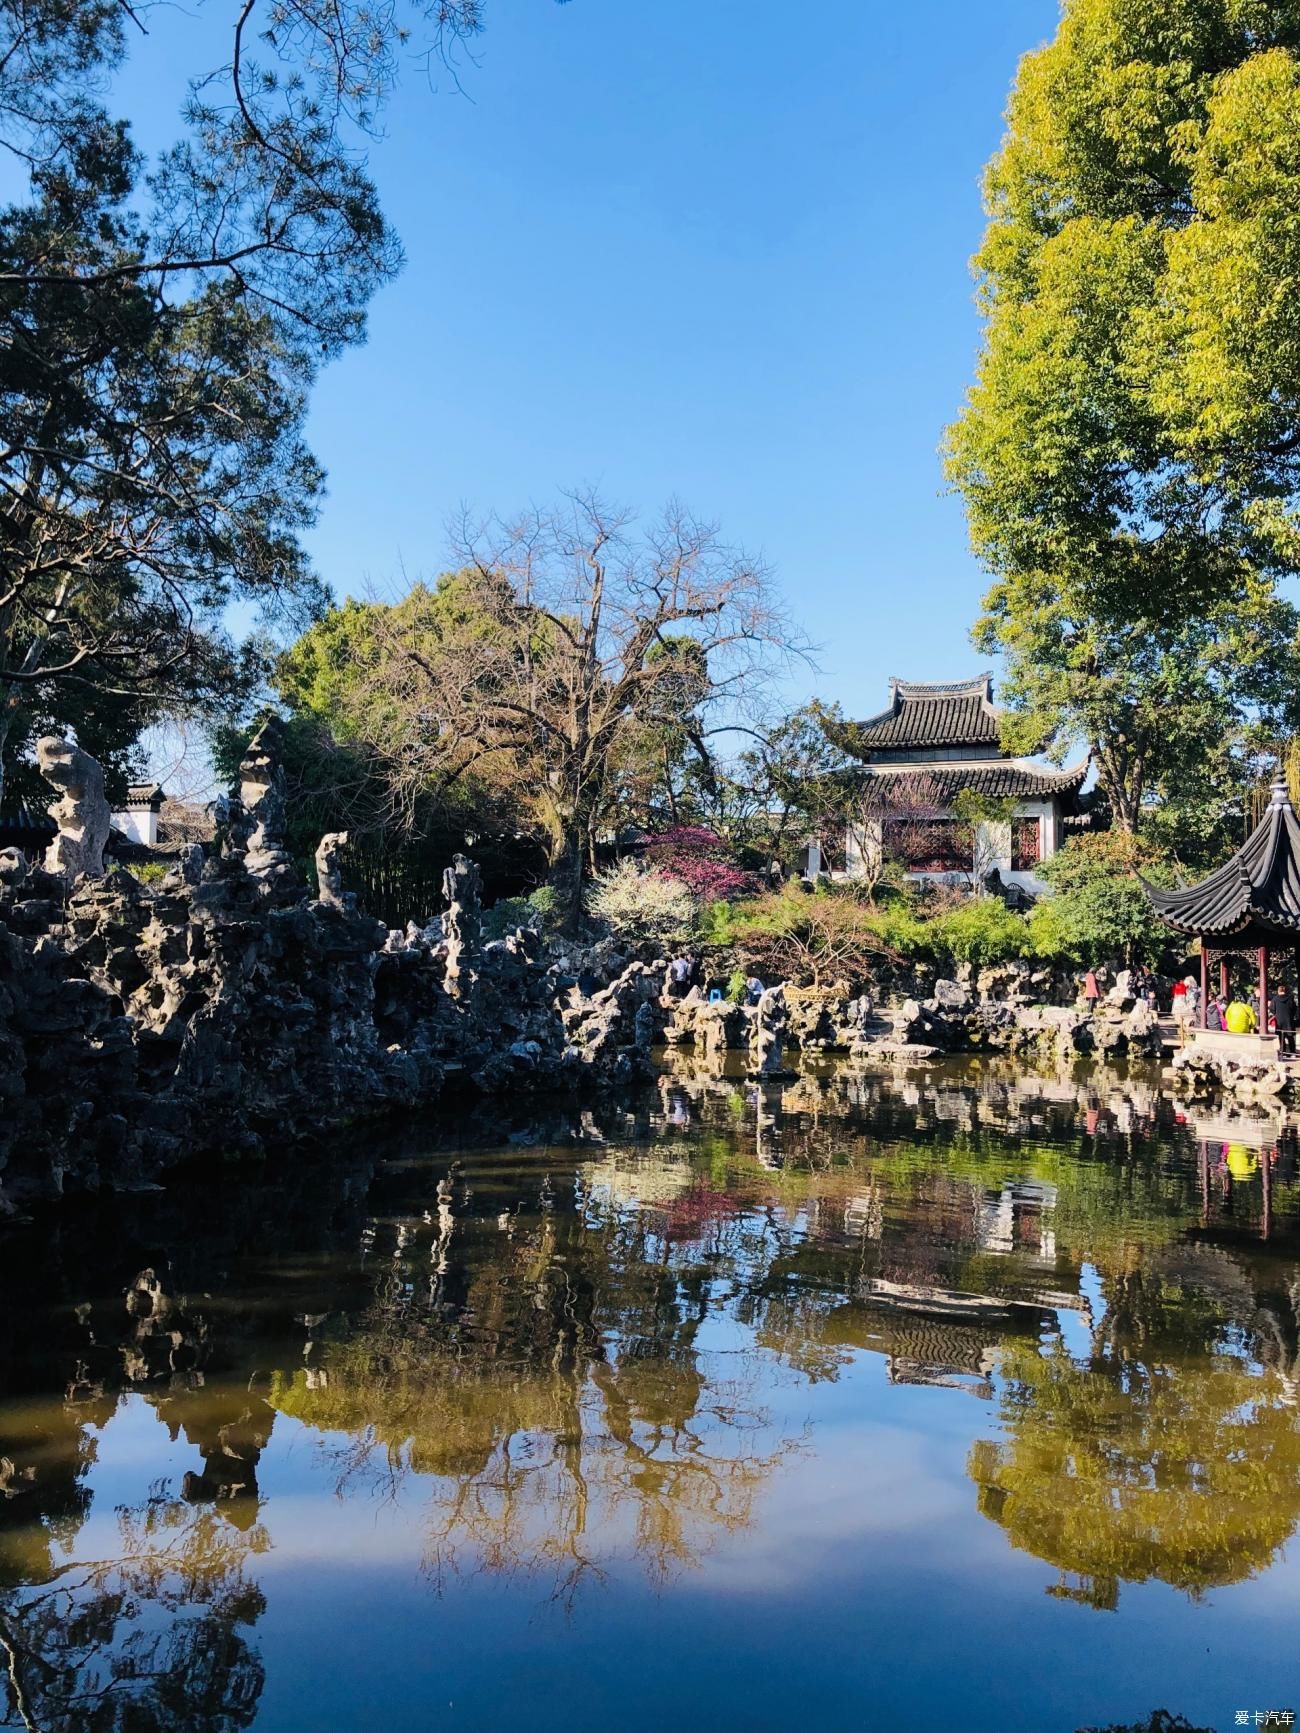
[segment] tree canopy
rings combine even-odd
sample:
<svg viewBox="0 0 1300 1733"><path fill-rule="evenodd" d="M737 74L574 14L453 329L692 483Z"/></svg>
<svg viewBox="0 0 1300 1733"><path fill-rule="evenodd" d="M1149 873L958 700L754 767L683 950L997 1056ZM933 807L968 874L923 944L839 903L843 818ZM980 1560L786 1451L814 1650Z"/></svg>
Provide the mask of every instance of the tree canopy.
<svg viewBox="0 0 1300 1733"><path fill-rule="evenodd" d="M229 600L248 598L273 615L320 602L299 537L316 511L324 478L302 434L307 395L319 365L364 337L366 303L401 261L366 168L364 146L395 77L406 28L400 9L308 0L247 0L232 10L224 60L194 66L175 142L149 162L107 100L134 33L164 16L160 7L103 0L4 0L0 5L0 141L27 176L23 194L0 211L0 766L36 719L77 720L76 690L91 687L124 700L142 724L170 707L206 706L240 688L241 664L221 626ZM481 28L480 0L414 0L408 11L434 53ZM202 37L173 24L181 53Z"/></svg>
<svg viewBox="0 0 1300 1733"><path fill-rule="evenodd" d="M1287 723L1293 698L1283 676L1297 640L1296 611L1275 593L1278 581L1300 568L1300 311L1291 287L1300 258L1293 214L1300 175L1300 5L1249 0L1068 0L1055 40L1022 61L1008 112L1008 132L985 180L990 222L976 264L986 331L976 381L948 442L949 473L966 498L975 550L995 575L977 636L1007 656L1016 746L1088 740L1118 825L1136 828L1148 796L1177 796L1207 759L1213 789L1217 743L1250 744L1242 729L1254 723L1267 735Z"/></svg>
<svg viewBox="0 0 1300 1733"><path fill-rule="evenodd" d="M583 884L592 875L598 832L678 806L686 756L710 764L709 736L731 724L737 706L754 701L769 654L787 645L789 632L761 566L675 503L646 527L589 493L569 495L555 508L463 530L461 568L430 587L417 585L397 603L353 603L329 613L282 660L278 681L287 703L322 716L341 737L363 742L386 777L393 813L410 817L419 801L475 789L544 839L562 917L570 926L581 916Z"/></svg>

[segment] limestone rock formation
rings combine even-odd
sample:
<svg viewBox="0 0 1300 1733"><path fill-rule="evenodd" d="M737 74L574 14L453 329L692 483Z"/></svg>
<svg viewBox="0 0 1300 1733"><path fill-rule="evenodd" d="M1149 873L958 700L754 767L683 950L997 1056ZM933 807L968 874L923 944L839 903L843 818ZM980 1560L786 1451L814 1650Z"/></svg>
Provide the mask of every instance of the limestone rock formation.
<svg viewBox="0 0 1300 1733"><path fill-rule="evenodd" d="M111 812L105 795L102 769L96 760L72 743L58 736L45 736L37 742L37 759L42 777L55 789L60 798L48 808L59 830L46 854L45 869L71 885L79 876L99 877L104 871L104 852L111 826Z"/></svg>
<svg viewBox="0 0 1300 1733"><path fill-rule="evenodd" d="M329 833L322 837L315 854L318 884L318 900L324 905L339 909L349 906L344 888L340 857L349 840L348 831Z"/></svg>
<svg viewBox="0 0 1300 1733"><path fill-rule="evenodd" d="M543 958L538 934L523 930L482 945L478 868L459 859L449 874L451 905L443 924L396 934L359 910L341 884L338 832L318 849L321 897L313 900L282 846L281 778L265 730L237 803L231 803L220 854L188 856L157 885L143 885L119 867L99 877L30 870L15 851L0 863L0 1214L18 1198L100 1186L138 1187L181 1158L282 1152L297 1139L364 1116L425 1105L450 1088L495 1092L566 1087L641 1075L663 1030L663 969L636 964L566 1029L565 982Z"/></svg>
<svg viewBox="0 0 1300 1733"><path fill-rule="evenodd" d="M230 828L248 871L265 895L277 896L289 890L294 877L293 863L284 845L286 813L286 779L283 764L283 723L271 716L252 738L240 764L239 815Z"/></svg>
<svg viewBox="0 0 1300 1733"><path fill-rule="evenodd" d="M764 989L756 1006L751 1046L754 1076L765 1079L776 1078L787 1075L784 1058L784 1051L788 1019L785 992L781 985Z"/></svg>
<svg viewBox="0 0 1300 1733"><path fill-rule="evenodd" d="M458 852L444 873L442 887L447 908L442 920L446 942L446 979L450 991L460 991L472 969L481 941L482 918L481 899L481 879L478 867Z"/></svg>

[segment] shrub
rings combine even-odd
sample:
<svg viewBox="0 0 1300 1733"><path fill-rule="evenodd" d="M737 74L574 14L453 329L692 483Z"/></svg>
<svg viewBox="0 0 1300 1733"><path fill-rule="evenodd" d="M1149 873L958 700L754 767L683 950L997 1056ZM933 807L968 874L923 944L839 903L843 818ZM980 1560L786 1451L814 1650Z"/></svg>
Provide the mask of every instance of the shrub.
<svg viewBox="0 0 1300 1733"><path fill-rule="evenodd" d="M735 943L739 928L743 921L743 911L728 901L719 899L709 902L700 912L697 928L697 938L701 944L726 949Z"/></svg>
<svg viewBox="0 0 1300 1733"><path fill-rule="evenodd" d="M817 986L840 980L852 986L864 980L879 957L893 953L881 934L879 912L848 890L820 889L811 895L794 885L757 899L743 912L737 944L745 963L765 980Z"/></svg>
<svg viewBox="0 0 1300 1733"><path fill-rule="evenodd" d="M692 932L698 911L696 900L683 882L656 870L647 870L630 861L624 861L609 871L599 874L587 893L587 910L619 937L634 943L650 942L667 945L680 943Z"/></svg>
<svg viewBox="0 0 1300 1733"><path fill-rule="evenodd" d="M1036 907L1030 922L1035 951L1079 962L1097 962L1114 958L1129 964L1140 961L1155 964L1170 947L1170 935L1153 912L1139 874L1157 883L1169 881L1168 859L1138 838L1118 831L1070 839L1039 871L1056 894Z"/></svg>
<svg viewBox="0 0 1300 1733"><path fill-rule="evenodd" d="M940 915L931 923L934 947L954 960L980 968L1024 955L1028 945L1028 932L1024 918L1012 912L995 896L972 897Z"/></svg>
<svg viewBox="0 0 1300 1733"><path fill-rule="evenodd" d="M934 922L923 917L910 904L901 901L881 906L877 916L877 928L883 944L904 958L931 954L934 942Z"/></svg>
<svg viewBox="0 0 1300 1733"><path fill-rule="evenodd" d="M127 864L126 871L140 883L147 885L159 883L170 870L168 864L160 861L146 861L146 862Z"/></svg>
<svg viewBox="0 0 1300 1733"><path fill-rule="evenodd" d="M485 936L492 940L503 938L506 934L522 927L530 926L545 933L554 927L557 915L557 898L554 886L542 885L533 890L528 896L502 899L484 913L483 926Z"/></svg>
<svg viewBox="0 0 1300 1733"><path fill-rule="evenodd" d="M725 994L727 1000L733 1004L740 1004L745 1000L747 989L747 979L743 969L735 968L728 979Z"/></svg>

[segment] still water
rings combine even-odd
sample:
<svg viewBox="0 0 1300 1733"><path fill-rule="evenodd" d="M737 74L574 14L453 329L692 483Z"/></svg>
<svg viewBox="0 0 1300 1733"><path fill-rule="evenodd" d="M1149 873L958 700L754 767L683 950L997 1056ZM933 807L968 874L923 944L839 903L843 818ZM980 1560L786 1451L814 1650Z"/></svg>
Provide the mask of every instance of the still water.
<svg viewBox="0 0 1300 1733"><path fill-rule="evenodd" d="M64 1206L0 1236L0 1726L56 1733L157 1730L564 1729L1043 1730L1144 1720L1158 1706L1222 1730L1250 1712L1300 1707L1300 1188L1294 1132L1269 1120L1180 1118L1148 1074L1033 1077L973 1064L899 1078L832 1070L772 1089L680 1069L643 1094L590 1111L541 1108L532 1122L500 1116L344 1139L284 1177L217 1168L153 1193Z"/></svg>

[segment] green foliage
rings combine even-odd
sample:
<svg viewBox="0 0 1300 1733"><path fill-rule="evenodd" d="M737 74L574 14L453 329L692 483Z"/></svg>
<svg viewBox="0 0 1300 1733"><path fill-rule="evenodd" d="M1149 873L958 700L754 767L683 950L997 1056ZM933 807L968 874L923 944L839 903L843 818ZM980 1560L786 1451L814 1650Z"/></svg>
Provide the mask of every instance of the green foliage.
<svg viewBox="0 0 1300 1733"><path fill-rule="evenodd" d="M933 920L927 919L910 899L900 897L882 906L877 914L877 927L884 945L904 957L913 958L931 955L934 949Z"/></svg>
<svg viewBox="0 0 1300 1733"><path fill-rule="evenodd" d="M696 937L700 944L718 948L728 948L735 943L744 922L747 904L715 899L701 907L696 930Z"/></svg>
<svg viewBox="0 0 1300 1733"><path fill-rule="evenodd" d="M1118 831L1072 839L1039 870L1056 895L1038 902L1030 916L1030 932L1035 953L1091 964L1113 959L1154 964L1170 949L1170 935L1153 913L1138 873L1156 883L1168 882L1168 863L1141 841Z"/></svg>
<svg viewBox="0 0 1300 1733"><path fill-rule="evenodd" d="M320 596L300 541L321 496L324 476L303 441L308 393L321 362L363 338L366 302L401 260L359 150L390 86L404 34L397 14L309 2L269 25L233 10L212 58L175 66L185 92L174 136L151 163L134 142L129 121L105 105L141 82L119 76L136 36L125 8L39 0L0 10L0 54L6 86L0 140L17 171L0 222L6 293L0 315L0 397L5 590L0 630L0 749L14 719L32 708L71 726L90 686L134 708L137 728L170 708L205 711L240 691L242 664L223 627L227 603L248 600L274 614L317 606ZM444 37L475 31L480 17L474 3L438 8ZM177 24L176 52L189 55L208 35Z"/></svg>
<svg viewBox="0 0 1300 1733"><path fill-rule="evenodd" d="M745 909L739 924L737 944L746 965L766 980L818 986L840 981L852 986L862 982L888 948L881 937L878 913L869 901L860 897L850 888L820 886L811 894L796 883L755 899Z"/></svg>
<svg viewBox="0 0 1300 1733"><path fill-rule="evenodd" d="M489 940L499 939L521 927L532 926L545 933L553 932L558 920L558 904L554 887L542 884L526 896L501 899L485 912L483 918L483 932Z"/></svg>
<svg viewBox="0 0 1300 1733"><path fill-rule="evenodd" d="M166 875L169 869L166 863L159 861L147 861L138 863L131 863L126 866L126 871L140 883L147 885L159 883Z"/></svg>
<svg viewBox="0 0 1300 1733"><path fill-rule="evenodd" d="M931 942L936 950L957 962L968 963L977 968L1023 956L1028 946L1026 919L1010 910L995 896L979 896L969 898L941 914L930 923Z"/></svg>
<svg viewBox="0 0 1300 1733"><path fill-rule="evenodd" d="M743 969L735 968L729 976L725 991L726 999L733 1004L740 1004L745 1001L747 990L747 978Z"/></svg>
<svg viewBox="0 0 1300 1733"><path fill-rule="evenodd" d="M977 639L1007 657L1008 744L1062 754L1081 739L1094 750L1102 786L1120 827L1138 829L1152 800L1185 815L1230 801L1254 733L1290 726L1296 695L1287 676L1297 637L1297 611L1277 594L1278 579L1300 569L1296 454L1300 449L1300 303L1292 290L1300 254L1293 216L1300 176L1300 5L1238 0L1175 0L1149 7L1126 0L1069 0L1054 41L1023 60L1009 107L1007 136L986 177L990 222L977 264L987 328L977 379L948 443L949 472L966 497L975 551L995 574Z"/></svg>

